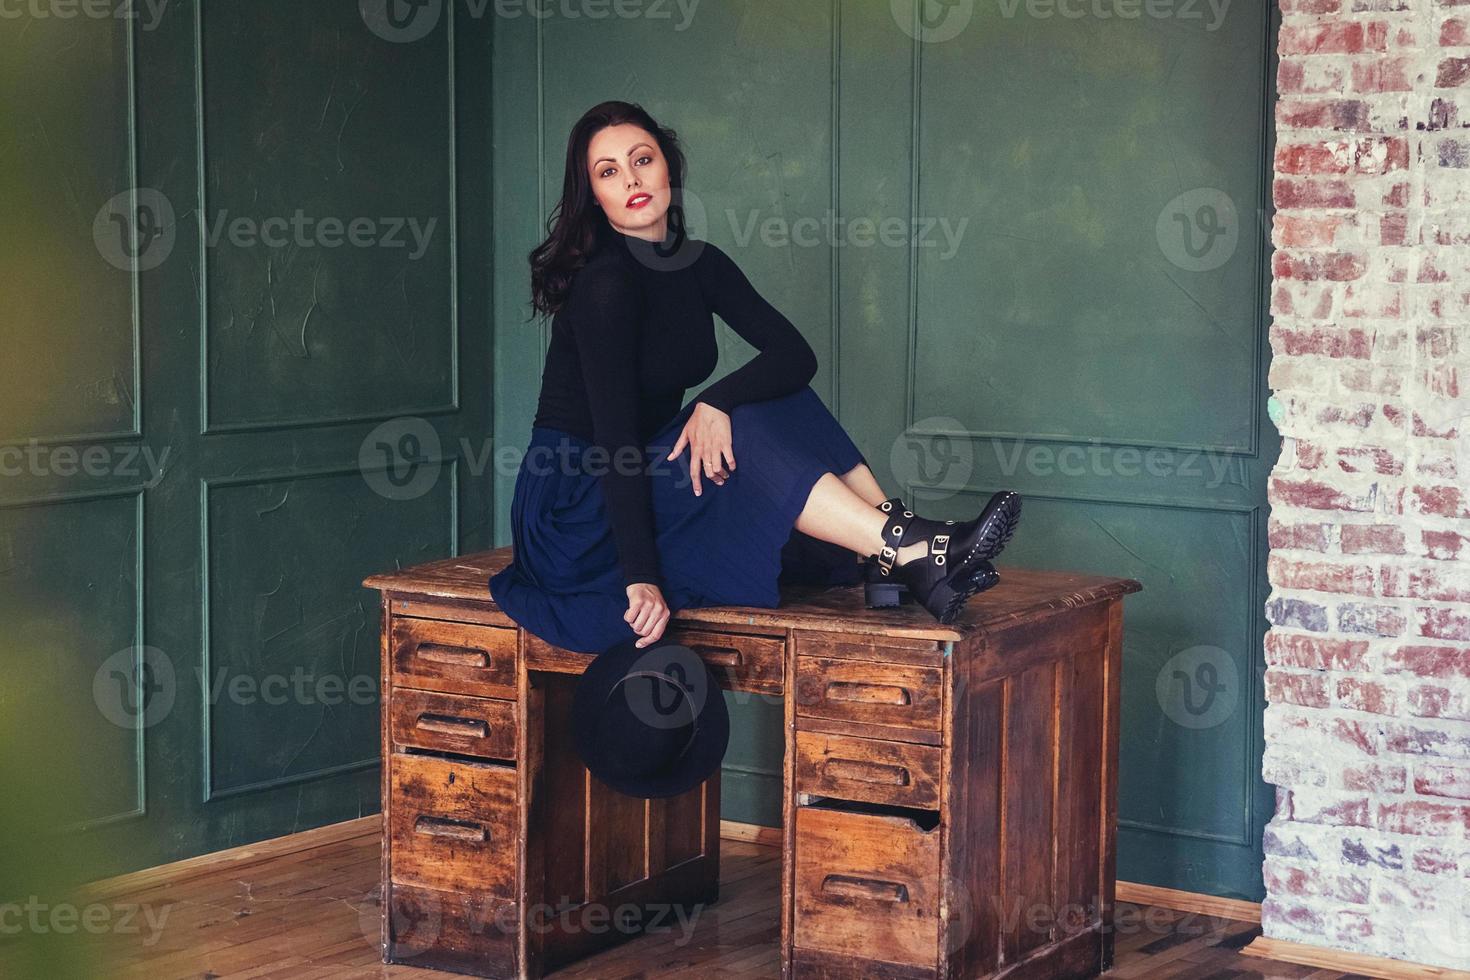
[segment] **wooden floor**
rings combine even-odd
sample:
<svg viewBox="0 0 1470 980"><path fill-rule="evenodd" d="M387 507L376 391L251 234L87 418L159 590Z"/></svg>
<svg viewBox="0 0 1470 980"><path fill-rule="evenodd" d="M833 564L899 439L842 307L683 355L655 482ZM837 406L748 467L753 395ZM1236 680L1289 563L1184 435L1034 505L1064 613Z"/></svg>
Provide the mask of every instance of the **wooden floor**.
<svg viewBox="0 0 1470 980"><path fill-rule="evenodd" d="M201 871L110 898L113 903L136 903L156 921L166 911L161 929L150 929L139 914L139 933L111 952L105 976L157 980L173 978L407 978L433 980L457 975L380 962L377 948L379 841L375 833L253 863ZM722 842L723 877L720 901L685 925L641 937L553 975L559 978L777 978L780 849L741 841ZM1120 929L1116 967L1107 976L1122 978L1194 978L1198 980L1275 977L1332 980L1352 975L1242 956L1238 950L1259 934L1259 926L1246 922L1129 906L1135 926Z"/></svg>

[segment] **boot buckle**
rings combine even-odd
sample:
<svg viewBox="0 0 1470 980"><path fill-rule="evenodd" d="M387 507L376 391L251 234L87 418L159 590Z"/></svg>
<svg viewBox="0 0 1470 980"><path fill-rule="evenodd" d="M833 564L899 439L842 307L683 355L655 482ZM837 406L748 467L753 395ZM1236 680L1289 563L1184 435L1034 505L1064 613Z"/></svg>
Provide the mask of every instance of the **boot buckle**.
<svg viewBox="0 0 1470 980"><path fill-rule="evenodd" d="M948 543L950 538L949 534L938 534L931 540L931 555L936 565L944 565L946 561Z"/></svg>
<svg viewBox="0 0 1470 980"><path fill-rule="evenodd" d="M885 545L877 556L877 561L881 576L888 576L892 568L897 553L895 549Z"/></svg>

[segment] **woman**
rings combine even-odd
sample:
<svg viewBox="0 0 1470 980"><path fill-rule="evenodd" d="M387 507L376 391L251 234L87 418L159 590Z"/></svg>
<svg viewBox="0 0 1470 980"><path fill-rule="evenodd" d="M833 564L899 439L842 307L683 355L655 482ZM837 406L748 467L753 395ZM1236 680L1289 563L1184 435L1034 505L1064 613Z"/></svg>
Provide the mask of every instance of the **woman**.
<svg viewBox="0 0 1470 980"><path fill-rule="evenodd" d="M491 594L501 609L537 636L565 649L596 653L636 635L639 648L661 639L673 609L707 605L778 606L780 581L851 585L861 578L856 556L876 556L873 580L900 583L943 623L952 621L967 598L999 580L990 561L1011 537L1021 504L1014 491L997 492L976 519L962 523L918 518L896 497L886 499L864 457L808 384L818 368L814 352L794 326L759 295L724 251L687 235L680 204L686 164L675 134L634 104L606 101L585 113L569 135L562 198L551 215L548 238L531 253L533 307L554 320L531 441L517 477L512 505L513 561L490 579ZM712 313L759 350L759 355L680 406L685 390L706 381L718 360Z"/></svg>

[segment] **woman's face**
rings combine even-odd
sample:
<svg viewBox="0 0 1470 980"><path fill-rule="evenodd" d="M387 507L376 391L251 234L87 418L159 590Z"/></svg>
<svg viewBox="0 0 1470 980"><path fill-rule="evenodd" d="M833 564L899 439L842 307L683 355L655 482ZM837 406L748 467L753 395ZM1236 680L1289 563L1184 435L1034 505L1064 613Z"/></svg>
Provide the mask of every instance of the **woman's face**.
<svg viewBox="0 0 1470 980"><path fill-rule="evenodd" d="M625 234L656 241L664 238L671 198L668 164L652 134L634 124L624 123L606 127L594 134L589 143L587 164L591 185L597 202L614 228Z"/></svg>

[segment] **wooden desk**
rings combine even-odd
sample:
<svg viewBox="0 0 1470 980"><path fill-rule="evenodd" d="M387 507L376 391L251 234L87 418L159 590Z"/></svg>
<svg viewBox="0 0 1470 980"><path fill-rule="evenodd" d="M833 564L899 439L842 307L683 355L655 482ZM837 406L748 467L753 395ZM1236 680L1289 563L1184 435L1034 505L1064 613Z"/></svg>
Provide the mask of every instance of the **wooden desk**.
<svg viewBox="0 0 1470 980"><path fill-rule="evenodd" d="M780 609L725 607L680 611L666 633L714 664L728 689L785 696L784 829L780 948L783 976L823 978L1089 977L1112 961L1122 596L1141 588L1134 580L1003 567L1001 584L971 600L959 622L943 627L919 607L868 611L859 588L787 591ZM571 743L569 712L577 677L592 657L550 646L515 625L490 599L486 578L510 559L509 547L370 577L364 584L383 593L383 959L492 977L538 977L652 926L671 927L674 904L690 915L719 895L719 775L675 799L644 801L614 793L586 772Z"/></svg>

